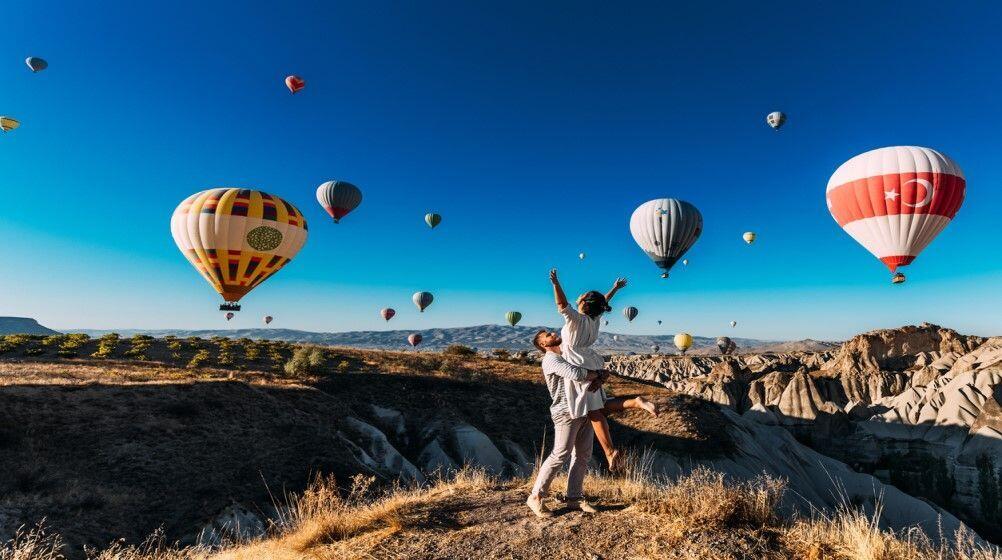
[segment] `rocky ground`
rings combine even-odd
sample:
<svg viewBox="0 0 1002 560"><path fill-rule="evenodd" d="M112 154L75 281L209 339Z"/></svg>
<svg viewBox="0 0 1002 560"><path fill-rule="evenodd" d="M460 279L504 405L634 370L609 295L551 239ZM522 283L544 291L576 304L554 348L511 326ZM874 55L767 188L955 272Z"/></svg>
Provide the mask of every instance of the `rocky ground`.
<svg viewBox="0 0 1002 560"><path fill-rule="evenodd" d="M102 546L120 537L136 543L162 526L169 542L215 544L228 535L254 536L280 518L285 495L303 490L319 474L345 481L361 472L382 484L425 484L470 464L499 479L521 480L532 472L535 456L549 439L546 392L537 365L516 360L488 359L460 350L444 354L376 352L334 348L302 349L280 342L218 339L85 338L61 335L46 337L0 337L0 471L12 475L0 478L0 541L10 537L18 526L41 521L65 538L69 556L80 556L83 545ZM637 452L648 475L672 479L706 468L737 482L765 474L786 481L788 490L775 505L780 515L830 513L849 502L872 515L883 497L879 525L887 530L917 526L932 535L951 534L962 525L949 509L990 537L999 526L985 497L998 489L997 455L999 339L967 338L942 328L926 326L863 334L836 351L721 357L611 357L608 365L623 375L609 383L612 394L647 394L666 410L658 419L634 411L612 419L615 439ZM940 429L965 435L940 438ZM915 462L920 451L935 463Z"/></svg>

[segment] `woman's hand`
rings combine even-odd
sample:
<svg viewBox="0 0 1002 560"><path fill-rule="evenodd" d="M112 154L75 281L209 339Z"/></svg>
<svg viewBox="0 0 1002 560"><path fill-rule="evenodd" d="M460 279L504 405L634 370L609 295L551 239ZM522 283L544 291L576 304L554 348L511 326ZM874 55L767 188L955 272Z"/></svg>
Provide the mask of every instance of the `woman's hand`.
<svg viewBox="0 0 1002 560"><path fill-rule="evenodd" d="M551 283L556 284L558 283L557 270L558 269L554 268L550 270L549 274L549 278L551 282Z"/></svg>
<svg viewBox="0 0 1002 560"><path fill-rule="evenodd" d="M627 279L625 278L617 278L614 284L613 288L617 290L627 286Z"/></svg>

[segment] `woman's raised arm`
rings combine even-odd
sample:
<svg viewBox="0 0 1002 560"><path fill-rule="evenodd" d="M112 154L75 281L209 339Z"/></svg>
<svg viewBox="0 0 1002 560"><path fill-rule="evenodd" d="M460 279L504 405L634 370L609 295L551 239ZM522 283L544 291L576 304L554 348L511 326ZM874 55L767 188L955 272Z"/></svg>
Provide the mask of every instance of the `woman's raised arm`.
<svg viewBox="0 0 1002 560"><path fill-rule="evenodd" d="M568 306L568 303L565 295L557 276L557 271L555 268L550 270L549 277L553 286L555 303L559 311Z"/></svg>
<svg viewBox="0 0 1002 560"><path fill-rule="evenodd" d="M617 278L611 290L605 295L607 302L611 301L613 297L619 290L627 285L627 280L624 278Z"/></svg>

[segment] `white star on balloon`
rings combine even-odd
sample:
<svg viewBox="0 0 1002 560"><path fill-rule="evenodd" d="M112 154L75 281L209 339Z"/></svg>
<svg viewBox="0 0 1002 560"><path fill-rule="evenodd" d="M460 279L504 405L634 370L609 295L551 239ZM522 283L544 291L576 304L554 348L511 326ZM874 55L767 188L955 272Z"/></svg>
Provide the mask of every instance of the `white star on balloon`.
<svg viewBox="0 0 1002 560"><path fill-rule="evenodd" d="M885 191L885 200L896 200L899 195L900 194L894 191Z"/></svg>

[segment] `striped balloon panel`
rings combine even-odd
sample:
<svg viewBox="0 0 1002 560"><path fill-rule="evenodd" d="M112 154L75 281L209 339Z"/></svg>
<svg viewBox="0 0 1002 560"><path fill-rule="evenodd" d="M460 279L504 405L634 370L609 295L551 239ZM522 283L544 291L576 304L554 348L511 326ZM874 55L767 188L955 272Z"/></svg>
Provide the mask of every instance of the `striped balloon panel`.
<svg viewBox="0 0 1002 560"><path fill-rule="evenodd" d="M287 264L304 245L307 235L307 226L302 213L291 204L280 198L257 190L230 188L218 188L197 193L189 197L179 205L172 216L171 227L175 242L188 260L226 301L235 302Z"/></svg>
<svg viewBox="0 0 1002 560"><path fill-rule="evenodd" d="M631 232L636 242L655 263L659 267L666 270L670 269L685 252L689 250L701 234L702 226L702 218L700 212L691 204L682 200L662 198L650 201L637 208L631 216L630 226Z"/></svg>

